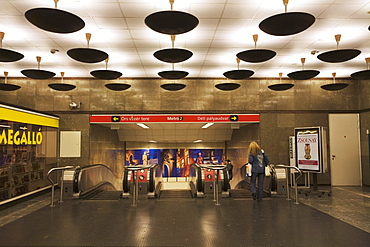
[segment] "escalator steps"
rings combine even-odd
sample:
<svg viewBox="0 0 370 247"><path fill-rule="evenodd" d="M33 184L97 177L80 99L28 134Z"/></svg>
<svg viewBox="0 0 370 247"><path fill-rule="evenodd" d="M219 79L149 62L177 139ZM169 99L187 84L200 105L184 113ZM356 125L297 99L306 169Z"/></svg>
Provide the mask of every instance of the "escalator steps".
<svg viewBox="0 0 370 247"><path fill-rule="evenodd" d="M252 198L252 194L249 190L241 189L230 189L230 196L233 198Z"/></svg>
<svg viewBox="0 0 370 247"><path fill-rule="evenodd" d="M163 190L160 192L159 199L191 199L193 198L192 194L190 190Z"/></svg>
<svg viewBox="0 0 370 247"><path fill-rule="evenodd" d="M103 191L101 192L96 194L91 197L87 198L84 199L86 200L118 200L120 197L122 193L122 191Z"/></svg>

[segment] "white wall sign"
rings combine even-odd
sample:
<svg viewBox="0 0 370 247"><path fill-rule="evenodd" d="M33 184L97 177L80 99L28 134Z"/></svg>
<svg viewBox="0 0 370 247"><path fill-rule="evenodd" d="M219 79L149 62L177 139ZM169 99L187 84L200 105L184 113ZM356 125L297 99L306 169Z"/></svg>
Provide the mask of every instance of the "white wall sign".
<svg viewBox="0 0 370 247"><path fill-rule="evenodd" d="M60 131L60 157L81 157L81 131Z"/></svg>

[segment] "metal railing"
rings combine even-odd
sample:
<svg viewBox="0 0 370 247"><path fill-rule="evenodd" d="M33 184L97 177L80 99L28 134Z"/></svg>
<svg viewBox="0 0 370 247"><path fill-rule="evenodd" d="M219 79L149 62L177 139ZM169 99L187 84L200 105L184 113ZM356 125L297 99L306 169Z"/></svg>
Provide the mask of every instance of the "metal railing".
<svg viewBox="0 0 370 247"><path fill-rule="evenodd" d="M63 167L58 167L50 169L48 173L47 174L47 178L50 182L52 185L51 203L50 207L55 207L54 200L55 184L53 180L50 178L50 174L55 171L61 170L62 171L61 180L60 191L60 195L59 202L63 202L63 182L64 172L66 169L70 169L75 168L72 166L67 166Z"/></svg>
<svg viewBox="0 0 370 247"><path fill-rule="evenodd" d="M290 170L288 169L294 169L299 172L299 176L295 177L295 172L294 175L295 179L293 179L293 188L295 188L295 204L299 204L298 199L298 190L297 181L302 175L302 173L300 169L294 166L287 166L282 164L279 164L274 166L274 167L279 168L283 168L285 169L286 177L286 186L287 196L287 200L291 200L290 189L290 184L289 180L290 176Z"/></svg>

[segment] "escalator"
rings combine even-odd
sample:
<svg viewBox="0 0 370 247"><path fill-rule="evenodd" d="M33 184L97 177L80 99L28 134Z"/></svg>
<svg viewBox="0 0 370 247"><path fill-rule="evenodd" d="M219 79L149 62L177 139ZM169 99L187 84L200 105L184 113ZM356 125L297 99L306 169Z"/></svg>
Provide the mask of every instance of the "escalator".
<svg viewBox="0 0 370 247"><path fill-rule="evenodd" d="M121 198L128 198L132 193L133 182L131 173L128 169L124 169L123 180L117 178L109 167L101 164L95 164L86 167L78 168L65 174L64 182L67 188L70 180L73 193L73 197L77 197L85 200L117 200ZM143 173L137 175L139 182L139 192L143 194L148 198L156 198L160 200L186 200L205 197L205 194L213 193L210 189L213 185L213 178L207 180L207 170L196 164L191 165L191 176L187 177L162 177L160 173L156 173L157 163L149 168L141 171ZM244 199L252 198L250 187L250 179L245 173L245 165L240 168L240 175L236 185L231 189L227 170L222 171L219 183L219 189L224 197L230 197L236 199ZM269 197L276 191L277 187L276 171L273 169L270 177L265 177L264 186L264 197ZM70 190L65 187L65 192Z"/></svg>
<svg viewBox="0 0 370 247"><path fill-rule="evenodd" d="M122 186L119 179L115 176L112 170L108 167L102 164L94 164L92 165L75 169L73 172L73 180L72 184L73 192L73 196L85 200L118 200L122 193ZM69 182L65 180L65 184Z"/></svg>
<svg viewBox="0 0 370 247"><path fill-rule="evenodd" d="M235 199L247 199L252 198L252 194L250 186L250 179L251 178L246 175L246 164L240 168L240 174L241 179L233 189L230 189L230 197L234 198ZM272 194L276 193L277 185L277 178L276 171L272 166L271 172L271 176L266 176L264 180L264 184L263 195L264 198L271 197Z"/></svg>
<svg viewBox="0 0 370 247"><path fill-rule="evenodd" d="M119 200L121 196L122 192L123 191L116 191L102 190L95 193L91 194L84 197L83 199L85 200L102 201L112 201Z"/></svg>

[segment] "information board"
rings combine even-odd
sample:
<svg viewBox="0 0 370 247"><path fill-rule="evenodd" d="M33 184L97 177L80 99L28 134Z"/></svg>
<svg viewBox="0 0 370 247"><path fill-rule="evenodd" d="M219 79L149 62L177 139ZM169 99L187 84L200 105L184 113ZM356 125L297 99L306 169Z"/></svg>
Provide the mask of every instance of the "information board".
<svg viewBox="0 0 370 247"><path fill-rule="evenodd" d="M323 153L322 134L321 127L309 127L305 128L295 128L295 137L296 165L300 170L305 171L317 172L319 173L323 172Z"/></svg>

